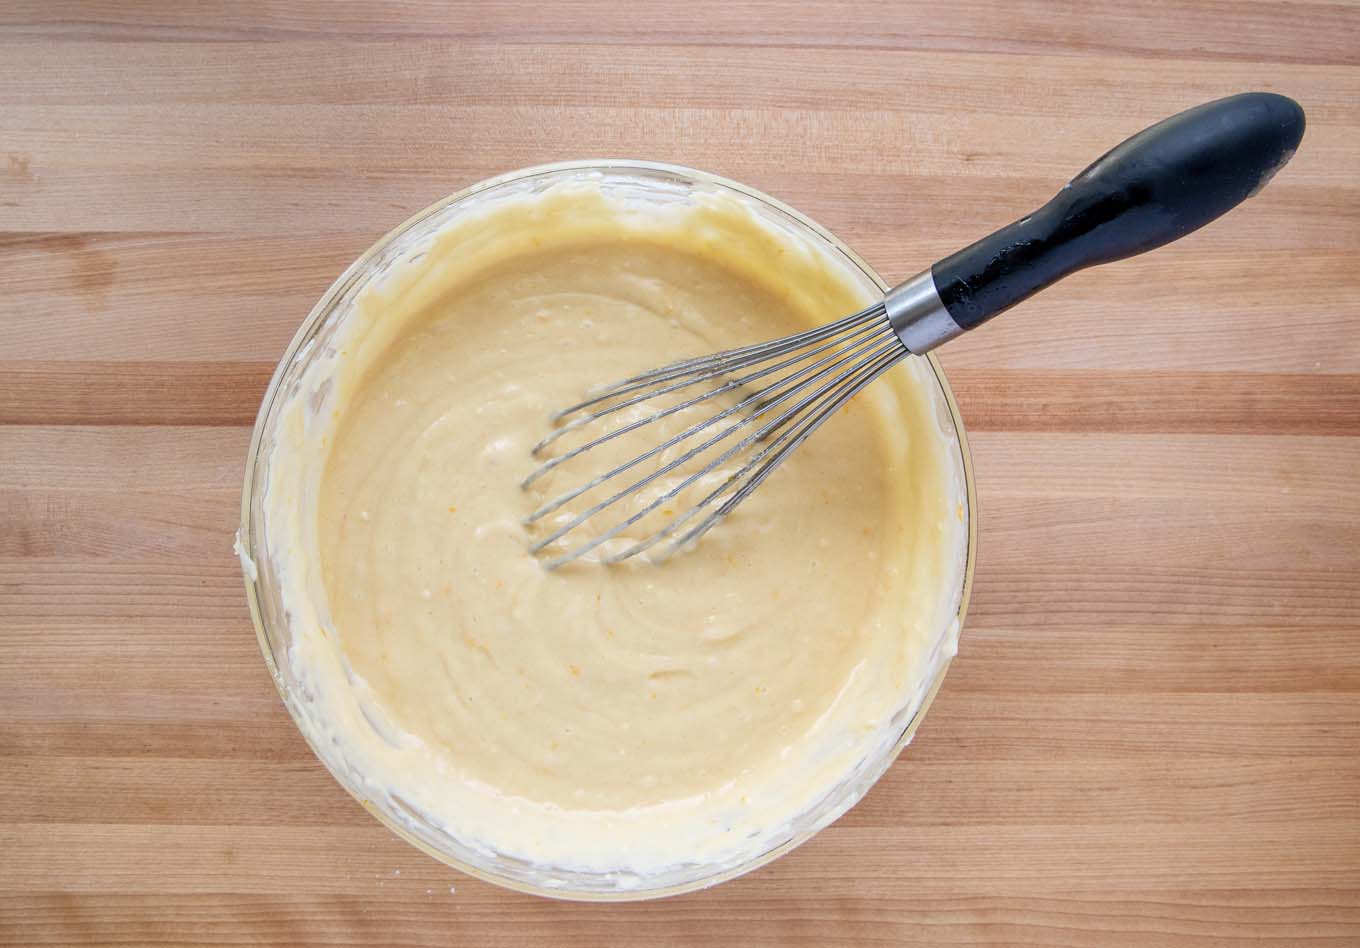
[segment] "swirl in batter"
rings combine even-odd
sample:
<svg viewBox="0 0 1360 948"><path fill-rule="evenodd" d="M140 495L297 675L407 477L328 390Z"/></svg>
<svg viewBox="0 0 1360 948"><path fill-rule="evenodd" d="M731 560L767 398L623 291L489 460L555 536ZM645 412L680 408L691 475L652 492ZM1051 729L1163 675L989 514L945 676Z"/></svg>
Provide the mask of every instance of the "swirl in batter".
<svg viewBox="0 0 1360 948"><path fill-rule="evenodd" d="M646 875L678 864L734 860L780 841L797 818L897 736L939 661L952 650L966 530L957 446L939 429L940 403L927 367L915 359L889 373L817 433L733 516L695 548L657 566L640 559L608 568L589 561L549 573L529 554L522 519L535 500L518 487L550 411L575 401L587 387L679 358L789 334L864 306L864 294L825 253L767 225L735 197L702 194L683 209L640 209L584 183L496 204L444 231L418 261L404 264L361 298L330 357L313 368L287 408L268 483L270 543L295 635L291 658L314 698L305 725L314 741L335 741L371 788L425 814L467 845L553 867Z"/></svg>

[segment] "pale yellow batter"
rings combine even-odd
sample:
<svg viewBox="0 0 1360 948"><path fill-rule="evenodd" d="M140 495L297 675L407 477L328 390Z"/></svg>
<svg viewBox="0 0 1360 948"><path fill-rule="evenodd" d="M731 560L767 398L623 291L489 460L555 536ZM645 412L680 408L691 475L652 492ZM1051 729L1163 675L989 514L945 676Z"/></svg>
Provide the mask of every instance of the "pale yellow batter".
<svg viewBox="0 0 1360 948"><path fill-rule="evenodd" d="M334 741L376 795L395 796L471 846L551 866L646 875L684 862L730 862L781 840L797 817L901 732L903 717L951 647L966 529L957 447L941 432L927 367L914 361L892 372L819 431L731 518L691 550L657 566L640 559L609 568L590 561L549 573L529 553L523 517L541 497L518 487L550 411L575 401L586 388L679 358L787 334L864 306L864 295L830 257L760 223L742 201L716 193L671 210L634 207L581 182L498 203L444 232L419 262L404 265L362 298L329 358L319 360L294 398L270 464L270 542L296 636L291 658L312 687L309 721L314 742Z"/></svg>

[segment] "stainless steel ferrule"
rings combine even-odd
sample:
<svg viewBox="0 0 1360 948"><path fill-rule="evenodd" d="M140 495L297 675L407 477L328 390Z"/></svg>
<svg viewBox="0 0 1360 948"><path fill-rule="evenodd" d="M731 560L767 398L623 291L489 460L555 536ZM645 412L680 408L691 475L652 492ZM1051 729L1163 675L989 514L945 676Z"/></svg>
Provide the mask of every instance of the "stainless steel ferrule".
<svg viewBox="0 0 1360 948"><path fill-rule="evenodd" d="M885 308L892 328L909 351L918 355L922 355L965 331L955 321L946 308L937 291L931 271L928 269L888 291L884 299Z"/></svg>

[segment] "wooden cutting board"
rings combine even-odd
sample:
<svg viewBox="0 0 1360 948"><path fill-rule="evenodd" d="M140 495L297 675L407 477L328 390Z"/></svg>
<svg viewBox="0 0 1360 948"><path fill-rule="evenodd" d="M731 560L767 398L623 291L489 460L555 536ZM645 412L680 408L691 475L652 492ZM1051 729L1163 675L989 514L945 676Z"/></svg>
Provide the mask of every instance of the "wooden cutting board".
<svg viewBox="0 0 1360 948"><path fill-rule="evenodd" d="M0 7L0 942L10 945L696 946L763 945L1356 946L1360 938L1360 14L1349 2L861 3L335 2L197 4L12 0ZM493 173L553 159L621 155L682 162L734 177L791 202L837 232L885 274L899 278L1036 205L1092 158L1140 127L1197 102L1251 88L1283 91L1306 106L1310 127L1297 158L1262 195L1214 226L1154 255L1081 274L942 354L971 432L980 500L980 561L960 655L914 745L859 807L790 857L712 891L645 905L575 905L512 894L457 874L397 840L346 795L310 754L283 710L259 655L231 545L250 424L268 374L302 317L343 267L386 229L429 202Z"/></svg>

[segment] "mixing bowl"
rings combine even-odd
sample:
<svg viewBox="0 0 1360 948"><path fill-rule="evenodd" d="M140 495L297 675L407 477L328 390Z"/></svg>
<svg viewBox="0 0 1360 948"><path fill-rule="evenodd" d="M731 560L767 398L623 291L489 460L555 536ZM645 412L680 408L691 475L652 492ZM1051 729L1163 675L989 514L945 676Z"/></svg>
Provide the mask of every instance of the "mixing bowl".
<svg viewBox="0 0 1360 948"><path fill-rule="evenodd" d="M242 501L242 524L236 541L246 579L247 597L263 654L283 701L317 756L355 798L393 831L430 855L464 872L509 888L562 898L589 899L631 899L661 897L696 889L745 873L796 847L840 816L868 790L911 739L942 680L954 652L968 599L975 553L975 499L970 459L961 419L943 372L933 354L925 357L925 379L938 412L940 429L962 472L967 535L964 567L960 570L952 621L937 630L920 689L906 695L891 725L898 739L859 763L839 783L783 830L773 844L724 863L687 863L644 878L628 873L598 873L554 869L466 844L402 799L378 789L382 784L352 764L339 741L319 739L307 723L315 700L289 653L294 635L270 551L270 529L263 500L282 406L297 393L308 367L321 357L334 357L333 341L362 293L394 270L419 259L442 229L501 200L529 197L560 183L586 179L616 199L667 206L715 191L740 200L769 228L820 248L845 268L846 276L874 295L889 287L865 262L826 230L784 204L740 184L688 168L638 161L611 160L538 166L490 179L433 204L381 238L343 273L317 303L292 340L264 395L249 450Z"/></svg>

